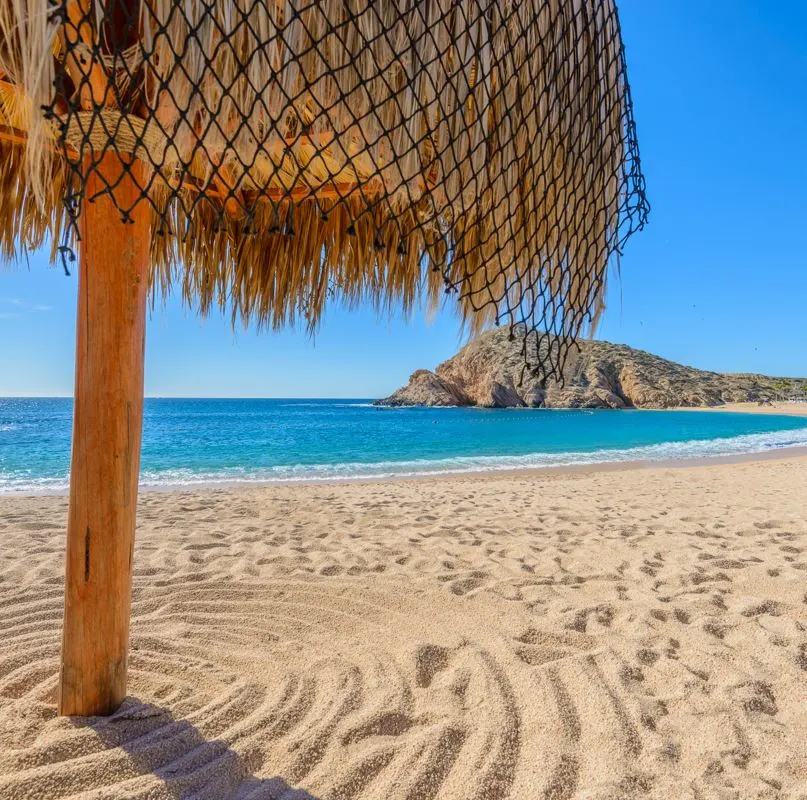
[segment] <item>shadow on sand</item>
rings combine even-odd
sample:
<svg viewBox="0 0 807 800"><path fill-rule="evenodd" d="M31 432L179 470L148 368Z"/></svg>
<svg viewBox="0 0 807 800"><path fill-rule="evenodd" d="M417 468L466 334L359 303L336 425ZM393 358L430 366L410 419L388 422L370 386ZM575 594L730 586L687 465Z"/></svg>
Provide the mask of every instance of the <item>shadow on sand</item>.
<svg viewBox="0 0 807 800"><path fill-rule="evenodd" d="M162 782L168 796L185 800L320 800L304 790L291 787L282 777L258 778L251 774L259 764L258 758L248 759L235 752L224 741L207 739L188 721L175 718L167 709L142 701L135 697L127 697L119 710L109 717L74 717L71 722L77 727L91 727L108 749L119 748L128 753L130 766L142 775L153 775ZM153 785L143 792L144 796L155 789ZM131 780L132 775L121 776L121 781ZM141 796L136 790L129 796L136 798Z"/></svg>

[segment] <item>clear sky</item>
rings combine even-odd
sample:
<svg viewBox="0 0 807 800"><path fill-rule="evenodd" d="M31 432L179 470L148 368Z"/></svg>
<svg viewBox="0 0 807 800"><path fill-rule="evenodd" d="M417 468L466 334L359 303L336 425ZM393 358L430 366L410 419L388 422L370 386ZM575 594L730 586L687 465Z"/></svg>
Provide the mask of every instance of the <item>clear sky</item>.
<svg viewBox="0 0 807 800"><path fill-rule="evenodd" d="M642 157L652 209L649 227L630 241L621 266L621 281L612 276L608 310L597 335L702 368L807 376L807 2L800 0L621 0L620 7ZM174 300L151 314L147 338L146 389L148 395L377 397L393 391L417 367L431 368L454 353L460 343L458 322L450 307L431 321L422 312L409 319L378 319L372 311L332 308L315 339L298 330L278 333L232 330L228 319L216 316L201 321ZM67 395L72 393L76 278L48 268L45 254L32 254L28 267L0 271L0 395Z"/></svg>

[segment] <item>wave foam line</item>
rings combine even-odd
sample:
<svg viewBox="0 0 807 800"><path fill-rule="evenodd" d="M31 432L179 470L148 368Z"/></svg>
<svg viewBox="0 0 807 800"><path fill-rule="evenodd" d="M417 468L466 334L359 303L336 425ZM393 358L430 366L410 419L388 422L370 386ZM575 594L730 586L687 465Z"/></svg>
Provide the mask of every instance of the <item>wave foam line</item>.
<svg viewBox="0 0 807 800"><path fill-rule="evenodd" d="M217 470L199 471L185 468L159 471L145 470L141 473L141 486L147 488L166 488L230 484L249 484L365 480L571 466L638 461L661 461L756 453L789 447L807 446L807 427L798 429L743 435L734 437L661 443L628 448L602 449L588 452L534 453L521 455L461 456L438 459L419 459L403 461L355 462L308 465L281 465L264 468L224 468ZM0 494L48 494L65 492L69 488L68 475L38 477L0 472Z"/></svg>

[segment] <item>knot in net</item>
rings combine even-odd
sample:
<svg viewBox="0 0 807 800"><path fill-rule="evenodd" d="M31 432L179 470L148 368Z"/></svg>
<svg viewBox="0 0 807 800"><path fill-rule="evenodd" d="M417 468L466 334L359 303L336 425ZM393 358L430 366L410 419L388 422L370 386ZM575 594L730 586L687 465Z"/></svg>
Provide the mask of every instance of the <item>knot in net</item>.
<svg viewBox="0 0 807 800"><path fill-rule="evenodd" d="M43 0L27 0L32 10L24 20L14 17L19 2L0 0L0 71L27 97L27 198L57 197L63 210L55 226L69 242L76 240L79 209L102 193L113 197L123 220L129 219L134 201L150 203L154 284L165 289L175 284L203 309L231 304L233 314L278 326L302 316L314 326L329 295L409 308L424 293L434 302L453 294L472 328L505 323L524 343L525 363L549 376L560 374L569 347L601 309L607 267L630 233L644 225L647 212L618 18L613 0L55 0L42 12ZM138 197L124 201L117 188L124 175L137 182ZM108 174L103 165L111 153L125 166Z"/></svg>

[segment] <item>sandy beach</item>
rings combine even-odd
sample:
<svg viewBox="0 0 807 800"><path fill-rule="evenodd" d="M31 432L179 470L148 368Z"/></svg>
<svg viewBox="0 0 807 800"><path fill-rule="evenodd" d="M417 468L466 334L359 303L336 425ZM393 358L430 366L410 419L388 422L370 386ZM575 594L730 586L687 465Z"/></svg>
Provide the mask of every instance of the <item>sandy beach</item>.
<svg viewBox="0 0 807 800"><path fill-rule="evenodd" d="M118 714L106 719L59 719L54 703L59 648L66 499L62 497L0 498L0 798L367 798L373 800L400 798L805 798L807 790L807 458L787 458L765 462L637 470L144 494L141 498L136 548L129 697Z"/></svg>
<svg viewBox="0 0 807 800"><path fill-rule="evenodd" d="M766 405L760 405L756 403L727 403L723 405L711 408L707 407L681 407L675 410L703 412L719 412L723 411L739 413L771 414L776 415L801 416L807 416L807 402L792 402L780 401Z"/></svg>
<svg viewBox="0 0 807 800"><path fill-rule="evenodd" d="M807 4L507 0L312 2L241 0L0 0L0 800L807 800L807 273L804 255Z"/></svg>

